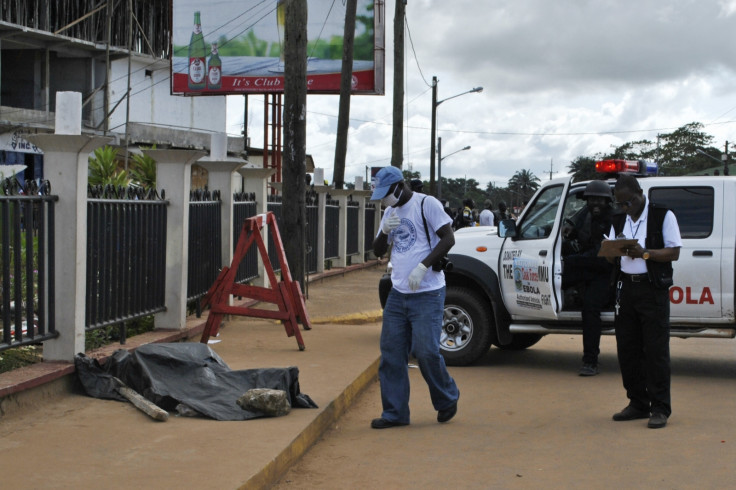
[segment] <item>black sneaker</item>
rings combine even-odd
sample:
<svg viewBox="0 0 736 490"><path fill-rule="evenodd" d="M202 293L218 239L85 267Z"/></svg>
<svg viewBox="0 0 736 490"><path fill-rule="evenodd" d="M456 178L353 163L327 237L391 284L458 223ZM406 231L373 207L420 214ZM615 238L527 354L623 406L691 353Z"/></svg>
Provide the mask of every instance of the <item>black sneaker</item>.
<svg viewBox="0 0 736 490"><path fill-rule="evenodd" d="M599 372L597 364L589 363L584 363L582 367L580 368L579 372L579 376L594 376L600 373Z"/></svg>
<svg viewBox="0 0 736 490"><path fill-rule="evenodd" d="M668 419L667 415L658 412L654 412L649 419L648 423L648 427L654 429L658 428L662 428L666 426Z"/></svg>
<svg viewBox="0 0 736 490"><path fill-rule="evenodd" d="M629 405L619 412L614 414L612 418L615 421L627 421L631 420L649 418L650 414L648 410L642 410Z"/></svg>
<svg viewBox="0 0 736 490"><path fill-rule="evenodd" d="M410 424L400 422L392 421L387 420L383 418L377 418L372 420L371 427L375 429L382 429L401 426L405 426Z"/></svg>

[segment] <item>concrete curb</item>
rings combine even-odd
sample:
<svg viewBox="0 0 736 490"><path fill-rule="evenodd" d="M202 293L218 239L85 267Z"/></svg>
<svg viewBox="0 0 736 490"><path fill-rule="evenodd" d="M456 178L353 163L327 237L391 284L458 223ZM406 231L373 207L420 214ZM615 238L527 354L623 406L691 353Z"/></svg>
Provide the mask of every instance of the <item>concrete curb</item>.
<svg viewBox="0 0 736 490"><path fill-rule="evenodd" d="M379 357L351 383L343 390L341 394L326 407L285 449L260 471L239 488L246 490L253 490L267 488L276 483L347 410L358 396L373 382L378 378Z"/></svg>

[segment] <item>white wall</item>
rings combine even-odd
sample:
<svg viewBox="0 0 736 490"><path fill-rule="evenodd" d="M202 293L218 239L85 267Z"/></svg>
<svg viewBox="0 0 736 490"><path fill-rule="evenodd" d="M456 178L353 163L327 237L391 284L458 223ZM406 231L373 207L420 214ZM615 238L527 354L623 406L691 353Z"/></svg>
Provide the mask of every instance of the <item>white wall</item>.
<svg viewBox="0 0 736 490"><path fill-rule="evenodd" d="M168 62L159 61L152 65L153 61L149 59L137 59L132 60L130 82L131 88L130 111L129 118L131 122L162 125L177 129L190 129L202 131L226 132L226 96L188 97L170 95L170 79ZM110 109L125 95L127 89L128 59L120 59L111 63L111 80ZM124 100L111 116L110 129L117 133L125 133L126 104ZM146 70L151 70L151 76L146 76Z"/></svg>

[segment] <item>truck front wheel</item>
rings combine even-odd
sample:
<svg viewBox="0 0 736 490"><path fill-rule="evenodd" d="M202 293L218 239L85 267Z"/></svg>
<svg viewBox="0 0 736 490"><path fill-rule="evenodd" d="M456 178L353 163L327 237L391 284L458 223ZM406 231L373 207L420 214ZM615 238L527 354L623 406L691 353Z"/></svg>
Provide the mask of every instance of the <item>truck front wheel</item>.
<svg viewBox="0 0 736 490"><path fill-rule="evenodd" d="M465 288L451 286L447 288L444 311L443 326L440 341L441 352L445 358L446 364L456 366L468 365L472 363L489 350L495 333L495 328L488 303L475 291Z"/></svg>

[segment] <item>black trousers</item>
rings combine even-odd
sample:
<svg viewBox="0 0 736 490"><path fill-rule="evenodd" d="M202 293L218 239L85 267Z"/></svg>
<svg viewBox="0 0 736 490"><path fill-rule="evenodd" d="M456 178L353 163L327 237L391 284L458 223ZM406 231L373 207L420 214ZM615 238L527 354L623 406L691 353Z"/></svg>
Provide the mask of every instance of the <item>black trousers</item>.
<svg viewBox="0 0 736 490"><path fill-rule="evenodd" d="M600 351L600 342L602 327L601 312L608 302L610 297L610 273L607 272L593 277L594 278L584 283L585 290L584 290L582 311L581 312L583 324L583 363L597 364Z"/></svg>
<svg viewBox="0 0 736 490"><path fill-rule="evenodd" d="M655 289L649 281L633 282L623 277L619 312L615 321L618 359L624 387L631 405L638 409L671 415L671 403L670 388L671 376L669 342L669 318L670 308L668 289Z"/></svg>

